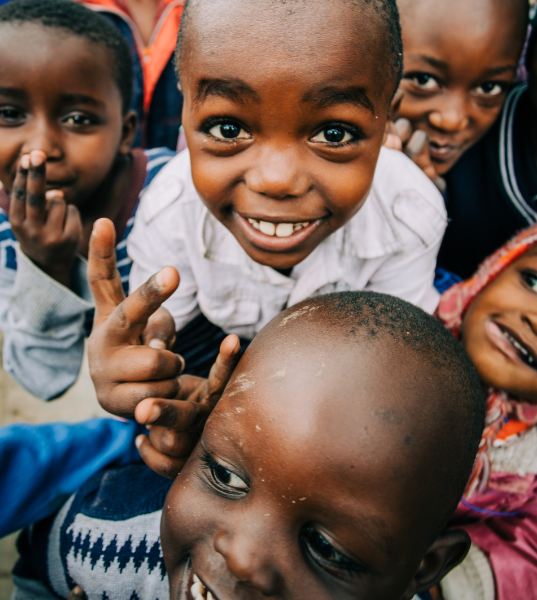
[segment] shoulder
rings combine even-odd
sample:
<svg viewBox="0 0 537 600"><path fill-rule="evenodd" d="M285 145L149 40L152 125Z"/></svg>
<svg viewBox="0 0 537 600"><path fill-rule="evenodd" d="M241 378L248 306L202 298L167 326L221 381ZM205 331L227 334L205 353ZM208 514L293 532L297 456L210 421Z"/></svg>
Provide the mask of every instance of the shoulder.
<svg viewBox="0 0 537 600"><path fill-rule="evenodd" d="M363 259L403 250L408 245L423 245L428 246L439 243L447 224L447 218L443 197L426 175L407 157L400 151L382 148L380 153L370 194L364 206L352 221L352 227L360 229L360 235L353 236L358 253Z"/></svg>
<svg viewBox="0 0 537 600"><path fill-rule="evenodd" d="M152 159L161 161L161 168L141 195L136 220L142 226L156 226L170 232L172 236L184 225L192 225L184 221L199 218L204 212L204 207L196 191L192 180L190 160L188 149L173 156L163 156Z"/></svg>
<svg viewBox="0 0 537 600"><path fill-rule="evenodd" d="M81 585L89 598L120 597L124 587L124 581L129 581L129 589L151 600L168 596L168 586L160 542L160 527L161 509L172 482L157 475L142 465L132 465L102 472L90 479L60 510L46 534L46 540L32 540L32 546L46 548L46 557L42 557L47 565L47 584L61 597L67 597L75 582ZM34 552L33 561L38 560Z"/></svg>

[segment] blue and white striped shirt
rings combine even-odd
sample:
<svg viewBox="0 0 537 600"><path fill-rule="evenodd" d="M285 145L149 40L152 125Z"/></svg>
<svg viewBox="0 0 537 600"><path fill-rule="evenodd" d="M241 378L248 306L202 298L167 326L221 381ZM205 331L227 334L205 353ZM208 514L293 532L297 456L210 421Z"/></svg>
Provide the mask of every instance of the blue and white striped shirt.
<svg viewBox="0 0 537 600"><path fill-rule="evenodd" d="M4 334L3 365L8 374L32 394L45 400L50 400L64 393L77 379L83 357L85 337L90 333L93 318L93 302L87 278L86 261L80 257L76 259L73 276L74 290L69 289L48 276L23 254L12 230L7 212L0 208L0 328ZM116 259L124 290L128 295L128 283L132 262L127 253L126 241L133 227L138 201L131 215L127 216L124 230L116 247ZM160 170L176 154L166 147L144 151L147 159L145 180L138 198L143 195L147 187Z"/></svg>

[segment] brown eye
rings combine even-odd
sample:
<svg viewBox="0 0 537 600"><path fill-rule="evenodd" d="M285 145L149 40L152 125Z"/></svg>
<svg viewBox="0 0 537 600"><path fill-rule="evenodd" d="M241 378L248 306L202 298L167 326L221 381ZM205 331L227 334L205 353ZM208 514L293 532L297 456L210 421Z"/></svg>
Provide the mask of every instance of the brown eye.
<svg viewBox="0 0 537 600"><path fill-rule="evenodd" d="M247 139L251 138L251 135L234 123L229 122L227 123L221 123L210 128L209 133L214 137L221 140L227 140L232 141L238 139Z"/></svg>

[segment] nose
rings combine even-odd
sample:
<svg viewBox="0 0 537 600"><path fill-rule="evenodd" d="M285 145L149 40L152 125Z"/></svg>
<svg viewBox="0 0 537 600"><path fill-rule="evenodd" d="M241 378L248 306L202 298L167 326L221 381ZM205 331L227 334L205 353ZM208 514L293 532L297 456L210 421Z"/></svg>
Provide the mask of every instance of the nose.
<svg viewBox="0 0 537 600"><path fill-rule="evenodd" d="M286 143L284 147L266 146L260 151L260 155L253 168L246 175L246 184L250 190L270 198L282 200L301 197L307 192L310 186L310 180L303 166L299 150Z"/></svg>
<svg viewBox="0 0 537 600"><path fill-rule="evenodd" d="M57 161L63 159L63 151L60 139L60 135L57 126L44 116L38 117L33 121L32 125L28 130L28 134L22 147L21 154L27 154L34 150L41 150L47 155L47 161Z"/></svg>
<svg viewBox="0 0 537 600"><path fill-rule="evenodd" d="M467 128L470 122L469 110L465 99L462 94L450 94L445 99L444 105L438 110L432 111L428 116L430 124L437 129L448 132L456 132L461 131Z"/></svg>
<svg viewBox="0 0 537 600"><path fill-rule="evenodd" d="M279 546L271 533L261 528L258 522L246 522L242 519L240 524L233 532L221 529L215 534L214 545L215 550L224 557L229 570L236 580L258 591L265 596L276 596L282 589L283 579L277 567L281 555L278 559L270 550ZM287 546L282 544L281 549Z"/></svg>

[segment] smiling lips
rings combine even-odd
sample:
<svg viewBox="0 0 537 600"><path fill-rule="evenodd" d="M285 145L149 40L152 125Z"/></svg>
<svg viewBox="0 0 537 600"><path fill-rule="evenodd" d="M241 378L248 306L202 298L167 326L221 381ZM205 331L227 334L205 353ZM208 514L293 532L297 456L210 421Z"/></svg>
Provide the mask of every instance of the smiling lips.
<svg viewBox="0 0 537 600"><path fill-rule="evenodd" d="M531 368L537 371L537 365L536 358L532 349L527 346L517 337L513 333L502 326L490 320L486 326L491 341L498 347L500 351L510 358Z"/></svg>
<svg viewBox="0 0 537 600"><path fill-rule="evenodd" d="M215 600L214 597L210 591L206 589L206 588L198 577L194 573L193 578L193 583L190 588L190 592L193 600Z"/></svg>
<svg viewBox="0 0 537 600"><path fill-rule="evenodd" d="M429 146L430 154L431 158L442 161L448 160L458 151L458 147L448 144L439 144L433 141L429 141Z"/></svg>
<svg viewBox="0 0 537 600"><path fill-rule="evenodd" d="M270 252L289 252L294 250L308 238L312 235L324 218L319 218L315 220L291 222L274 222L241 215L239 213L235 213L236 220L244 235L252 245L262 250Z"/></svg>

